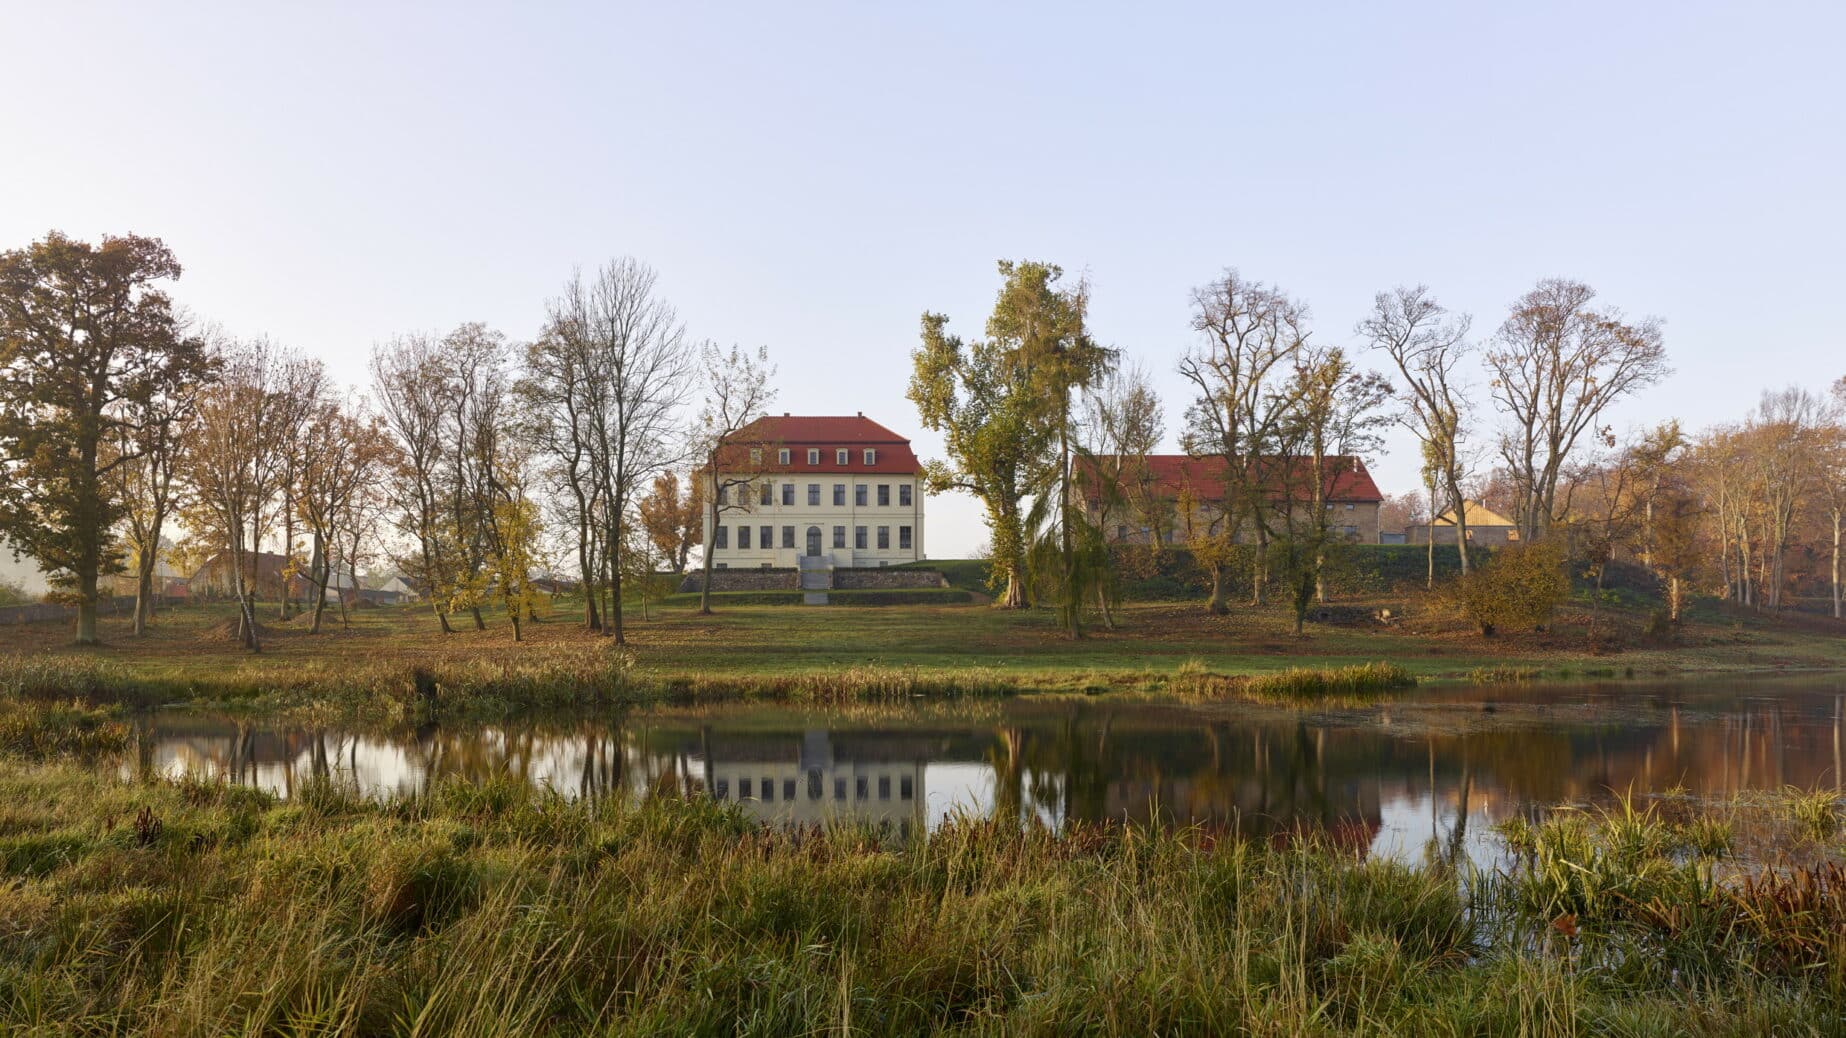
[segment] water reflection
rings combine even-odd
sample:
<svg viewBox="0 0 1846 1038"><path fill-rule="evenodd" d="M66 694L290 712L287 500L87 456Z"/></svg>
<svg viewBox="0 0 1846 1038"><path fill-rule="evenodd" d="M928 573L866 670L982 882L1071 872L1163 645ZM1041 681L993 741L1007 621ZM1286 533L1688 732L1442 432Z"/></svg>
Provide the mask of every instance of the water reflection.
<svg viewBox="0 0 1846 1038"><path fill-rule="evenodd" d="M1060 826L1068 820L1124 819L1187 824L1279 840L1311 828L1354 850L1411 859L1491 856L1490 826L1511 815L1629 790L1642 794L1677 787L1714 796L1780 786L1840 785L1846 698L1839 687L1809 684L1451 691L1376 710L1320 716L1240 713L1143 704L1010 701L970 711L979 721L931 712L840 716L745 709L690 717L642 712L617 718L460 727L435 725L378 733L165 713L142 719L132 774L198 775L258 786L285 796L317 777L349 781L378 794L415 793L434 776L474 780L510 775L575 797L638 796L659 782L703 791L773 825L850 819L907 834L962 810Z"/></svg>

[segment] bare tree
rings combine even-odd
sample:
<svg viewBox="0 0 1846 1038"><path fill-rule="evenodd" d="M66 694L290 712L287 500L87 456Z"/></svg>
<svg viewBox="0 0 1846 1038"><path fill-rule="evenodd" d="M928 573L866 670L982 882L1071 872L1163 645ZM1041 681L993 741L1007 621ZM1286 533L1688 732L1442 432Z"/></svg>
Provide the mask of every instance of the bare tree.
<svg viewBox="0 0 1846 1038"><path fill-rule="evenodd" d="M699 351L703 397L696 433L696 451L703 459L708 477L705 499L710 518L708 530L718 530L725 510L751 507L747 490L756 482L744 451L755 450L759 459L765 458L766 446L737 443L733 438L759 416L764 414L777 393L771 383L776 371L764 347L752 352L733 346L727 351L708 341L702 344ZM702 552L701 614L709 614L713 563L712 537L706 536ZM727 453L728 465L720 469L721 453Z"/></svg>
<svg viewBox="0 0 1846 1038"><path fill-rule="evenodd" d="M1180 362L1179 373L1195 386L1197 395L1187 409L1183 444L1190 455L1221 458L1225 491L1220 506L1225 515L1223 536L1233 540L1248 526L1256 538L1253 569L1253 604L1263 604L1267 582L1267 549L1271 530L1263 458L1278 447L1291 406L1285 387L1295 360L1307 342L1307 308L1278 289L1245 278L1232 268L1192 293L1192 327L1202 338ZM1224 612L1224 602L1215 593L1209 609Z"/></svg>
<svg viewBox="0 0 1846 1038"><path fill-rule="evenodd" d="M593 460L602 494L601 541L610 595L606 632L618 644L625 640L622 609L622 556L632 539L621 536L640 492L655 475L684 460L687 452L682 411L692 392L696 367L686 344L684 327L674 310L657 294L655 271L639 261L625 257L606 263L591 280L577 274L552 306L551 328L571 352L587 362L585 388Z"/></svg>
<svg viewBox="0 0 1846 1038"><path fill-rule="evenodd" d="M528 435L546 461L545 473L554 486L554 497L575 535L573 549L584 594L584 625L590 631L602 630L602 620L598 607L599 516L606 490L600 481L591 380L595 364L586 337L562 333L555 315L542 335L527 347L525 373L518 385Z"/></svg>
<svg viewBox="0 0 1846 1038"><path fill-rule="evenodd" d="M278 419L285 409L276 387L276 371L287 357L264 340L219 344L215 350L222 375L218 382L202 390L197 401L197 417L189 431L182 464L194 494L188 525L197 533L217 541L239 604L239 637L253 653L262 649L254 609L257 554L270 517L266 513L278 490L282 448Z"/></svg>
<svg viewBox="0 0 1846 1038"><path fill-rule="evenodd" d="M319 359L291 354L279 358L275 371L274 431L279 448L277 482L281 499L278 512L282 535L283 570L278 608L280 618L287 619L293 614L292 577L301 571L294 554L299 507L300 480L314 447L308 432L312 417L324 406L329 388L324 364Z"/></svg>
<svg viewBox="0 0 1846 1038"><path fill-rule="evenodd" d="M1465 503L1461 486L1463 467L1460 445L1467 405L1456 373L1472 349L1466 340L1472 323L1469 315L1449 315L1424 285L1376 294L1371 314L1359 324L1357 332L1391 359L1405 383L1403 422L1423 443L1425 459L1455 518L1461 573L1467 575L1470 567ZM1432 508L1431 523L1442 509ZM1433 554L1433 524L1430 539Z"/></svg>
<svg viewBox="0 0 1846 1038"><path fill-rule="evenodd" d="M1563 279L1545 279L1514 304L1486 356L1493 400L1511 424L1501 437L1500 452L1511 471L1520 499L1516 518L1521 536L1529 540L1542 536L1557 517L1556 494L1559 477L1579 439L1612 403L1669 375L1660 322L1652 317L1630 325L1616 309L1593 307L1596 293L1588 285Z"/></svg>
<svg viewBox="0 0 1846 1038"><path fill-rule="evenodd" d="M133 556L137 590L132 625L134 636L144 636L157 599L155 576L167 524L187 487L178 477L182 443L194 411L197 391L216 375L208 364L203 382L194 385L165 387L128 402L122 423L115 428L117 465L112 474L124 505L125 531Z"/></svg>
<svg viewBox="0 0 1846 1038"><path fill-rule="evenodd" d="M371 361L374 387L386 425L396 440L399 456L395 474L396 523L417 544L411 565L404 565L424 586L443 633L452 633L446 600L440 592L450 581L452 547L445 526L445 491L442 473L449 446L445 429L453 387L444 366L438 341L428 336L407 336L375 349Z"/></svg>

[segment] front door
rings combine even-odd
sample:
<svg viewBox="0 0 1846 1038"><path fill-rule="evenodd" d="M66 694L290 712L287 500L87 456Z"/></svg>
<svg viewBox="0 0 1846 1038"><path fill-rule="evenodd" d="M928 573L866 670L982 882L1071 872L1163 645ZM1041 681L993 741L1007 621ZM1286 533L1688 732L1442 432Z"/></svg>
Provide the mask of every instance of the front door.
<svg viewBox="0 0 1846 1038"><path fill-rule="evenodd" d="M822 552L822 534L819 526L810 526L806 533L806 555L817 558Z"/></svg>

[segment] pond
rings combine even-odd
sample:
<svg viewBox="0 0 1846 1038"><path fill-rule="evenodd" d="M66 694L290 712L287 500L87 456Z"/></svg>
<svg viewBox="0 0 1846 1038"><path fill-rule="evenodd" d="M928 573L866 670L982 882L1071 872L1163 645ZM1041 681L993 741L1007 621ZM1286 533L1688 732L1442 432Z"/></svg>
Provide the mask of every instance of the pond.
<svg viewBox="0 0 1846 1038"><path fill-rule="evenodd" d="M510 775L573 796L641 796L662 785L715 795L770 825L853 820L908 835L959 812L996 813L1057 827L1070 820L1132 820L1190 824L1276 838L1312 829L1355 851L1418 862L1435 853L1487 861L1501 853L1489 829L1507 818L1568 804L1676 790L1719 797L1760 789L1840 787L1846 679L1433 688L1375 706L1302 711L1229 703L1194 705L1129 700L1020 698L895 707L796 708L747 706L632 711L601 716L361 730L170 710L138 718L136 750L122 766L126 778L152 773L220 778L288 795L306 782L332 778L380 795L414 794L433 778L476 781Z"/></svg>

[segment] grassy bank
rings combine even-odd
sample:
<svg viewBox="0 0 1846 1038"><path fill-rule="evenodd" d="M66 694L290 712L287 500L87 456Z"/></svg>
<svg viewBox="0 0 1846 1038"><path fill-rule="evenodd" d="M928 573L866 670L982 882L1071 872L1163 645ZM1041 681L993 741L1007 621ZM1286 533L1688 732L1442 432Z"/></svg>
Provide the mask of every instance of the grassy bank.
<svg viewBox="0 0 1846 1038"><path fill-rule="evenodd" d="M1314 842L1247 842L1224 830L1073 827L1061 834L969 818L906 845L864 829L797 833L754 830L733 812L661 789L641 805L571 802L512 783L441 787L423 798L376 803L315 786L287 804L239 787L205 784L122 785L76 765L0 761L0 1030L30 1034L917 1033L930 1027L991 1034L1296 1034L1831 1033L1846 1008L1846 898L1838 874L1808 866L1785 881L1731 886L1711 880L1727 855L1729 818L1643 814L1568 818L1516 834L1527 865L1468 884L1450 870L1365 861Z"/></svg>
<svg viewBox="0 0 1846 1038"><path fill-rule="evenodd" d="M1342 622L1314 624L1296 638L1285 610L1242 607L1214 617L1195 604L1145 603L1121 607L1114 629L1097 626L1080 642L1061 636L1047 611L1001 611L967 605L894 605L877 608L725 605L708 617L682 605L629 613L625 648L582 629L572 603L560 600L515 643L505 619L490 611L487 629L442 634L426 608L359 609L347 629L331 618L322 634L308 634L306 620L269 621L262 654L246 653L228 636L230 609L200 605L165 611L145 638L134 638L120 619L103 621L103 648L75 650L64 624L0 628L0 690L57 676L134 703L197 701L273 706L320 702L332 707L434 703L486 712L521 706L562 706L601 701L712 701L745 697L837 702L1008 693L1158 693L1303 670L1338 671L1385 661L1417 679L1504 681L1846 669L1846 628L1831 621L1787 621L1707 607L1664 644L1612 637L1642 618L1605 610L1597 652L1589 652L1576 615L1566 612L1548 631L1486 639L1406 603L1343 604ZM1380 624L1369 615L1386 609L1393 622Z"/></svg>

